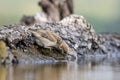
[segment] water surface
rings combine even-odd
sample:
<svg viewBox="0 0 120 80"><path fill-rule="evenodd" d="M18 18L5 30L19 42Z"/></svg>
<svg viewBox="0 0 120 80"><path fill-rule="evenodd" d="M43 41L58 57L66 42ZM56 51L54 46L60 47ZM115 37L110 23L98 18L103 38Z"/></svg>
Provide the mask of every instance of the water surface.
<svg viewBox="0 0 120 80"><path fill-rule="evenodd" d="M83 63L79 64L81 63L75 63L71 62L69 63L61 63L47 64L31 65L18 65L10 66L12 65L8 66L0 66L0 80L120 80L120 64L109 64L97 63L91 62Z"/></svg>

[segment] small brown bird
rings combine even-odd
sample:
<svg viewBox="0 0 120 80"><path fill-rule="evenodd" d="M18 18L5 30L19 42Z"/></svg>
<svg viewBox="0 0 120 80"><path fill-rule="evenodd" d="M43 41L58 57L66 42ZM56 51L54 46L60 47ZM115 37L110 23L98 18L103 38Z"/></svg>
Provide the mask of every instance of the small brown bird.
<svg viewBox="0 0 120 80"><path fill-rule="evenodd" d="M12 63L12 62L14 58L13 54L8 52L7 51L7 47L4 41L2 40L0 40L0 63L3 64L7 64Z"/></svg>
<svg viewBox="0 0 120 80"><path fill-rule="evenodd" d="M45 34L39 31L35 32L36 31L32 32L33 36L36 38L36 42L39 46L43 46L42 47L51 49L51 47L56 45L56 41L54 41L54 37L52 40L52 37L50 38L49 39L50 35L49 37L47 33L45 33Z"/></svg>
<svg viewBox="0 0 120 80"><path fill-rule="evenodd" d="M43 46L45 48L49 48L51 51L52 48L56 48L62 50L62 53L67 53L68 51L68 46L62 39L59 35L51 31L45 30L36 30L38 31L33 31L32 33L35 38L36 38L36 42L39 46Z"/></svg>
<svg viewBox="0 0 120 80"><path fill-rule="evenodd" d="M5 61L3 60L5 60L7 56L7 52L6 45L4 41L0 40L0 61L1 63Z"/></svg>

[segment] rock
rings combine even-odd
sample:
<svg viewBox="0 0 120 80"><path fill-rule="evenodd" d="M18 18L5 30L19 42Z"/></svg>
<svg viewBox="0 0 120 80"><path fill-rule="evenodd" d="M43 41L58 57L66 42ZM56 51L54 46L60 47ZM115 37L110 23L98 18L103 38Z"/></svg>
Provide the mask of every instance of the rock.
<svg viewBox="0 0 120 80"><path fill-rule="evenodd" d="M21 24L30 26L31 25L35 23L36 19L35 20L34 16L23 16L20 21L21 23Z"/></svg>
<svg viewBox="0 0 120 80"><path fill-rule="evenodd" d="M114 37L113 39L113 34L98 34L98 36L93 28L86 20L83 16L73 15L70 16L65 18L59 22L55 23L48 23L40 25L36 25L34 28L35 30L35 27L40 28L38 29L49 30L53 31L58 34L59 34L62 39L67 43L70 48L72 48L76 53L77 51L77 56L80 58L84 56L93 55L93 56L96 55L111 55L112 53L119 54L119 34L117 37L117 41ZM112 42L111 40L112 38ZM116 46L113 46L114 45Z"/></svg>
<svg viewBox="0 0 120 80"><path fill-rule="evenodd" d="M0 29L0 39L4 40L6 43L7 47L9 47L12 52L14 56L16 56L19 61L19 62L26 63L33 62L31 63L49 62L63 61L76 59L81 60L82 58L80 57L85 57L90 55L93 56L89 58L91 58L96 56L97 55L113 56L113 53L119 55L120 49L119 45L120 43L119 37L120 35L118 34L98 34L98 36L93 28L86 20L83 16L74 15L70 15L72 16L67 17L60 21L55 23L49 23L33 25L32 26L14 25L5 26L1 28ZM51 50L45 47L49 47L53 50ZM21 54L24 56L27 56L27 59L26 57L22 57ZM64 53L66 55L64 55L60 53ZM65 47L69 46L68 47L68 48Z"/></svg>
<svg viewBox="0 0 120 80"><path fill-rule="evenodd" d="M52 21L48 20L47 15L43 12L39 13L35 14L37 15L31 16L23 16L20 21L21 24L27 26L31 26L35 24L43 24L47 22L51 22Z"/></svg>
<svg viewBox="0 0 120 80"><path fill-rule="evenodd" d="M42 12L35 14L37 15L29 16L23 16L21 20L21 24L23 25L30 26L36 24L42 24L48 22L55 22L59 21L64 18L70 15L71 14L73 14L73 0L40 0L38 3L39 7L40 6L42 10Z"/></svg>

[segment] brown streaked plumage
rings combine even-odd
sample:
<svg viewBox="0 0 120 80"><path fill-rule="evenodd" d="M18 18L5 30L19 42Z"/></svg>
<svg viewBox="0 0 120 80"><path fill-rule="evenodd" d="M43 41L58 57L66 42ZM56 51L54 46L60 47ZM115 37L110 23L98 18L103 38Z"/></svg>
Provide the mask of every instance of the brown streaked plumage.
<svg viewBox="0 0 120 80"><path fill-rule="evenodd" d="M33 31L32 33L35 38L36 38L36 42L39 46L43 46L45 48L50 48L50 49L54 47L55 48L62 50L62 53L67 53L68 51L68 45L64 42L60 36L52 31L44 30L36 30L38 31Z"/></svg>

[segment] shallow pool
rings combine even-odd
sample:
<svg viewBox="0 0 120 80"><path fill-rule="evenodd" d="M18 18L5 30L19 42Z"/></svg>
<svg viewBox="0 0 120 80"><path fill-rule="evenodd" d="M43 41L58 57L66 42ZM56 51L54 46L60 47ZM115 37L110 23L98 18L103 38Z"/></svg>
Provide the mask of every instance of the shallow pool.
<svg viewBox="0 0 120 80"><path fill-rule="evenodd" d="M5 66L0 66L0 80L120 80L120 64L113 63L107 64L109 63L98 63L92 62L80 63L76 63L70 62L68 63L59 63L47 64L31 65L17 65L11 66L13 65Z"/></svg>

